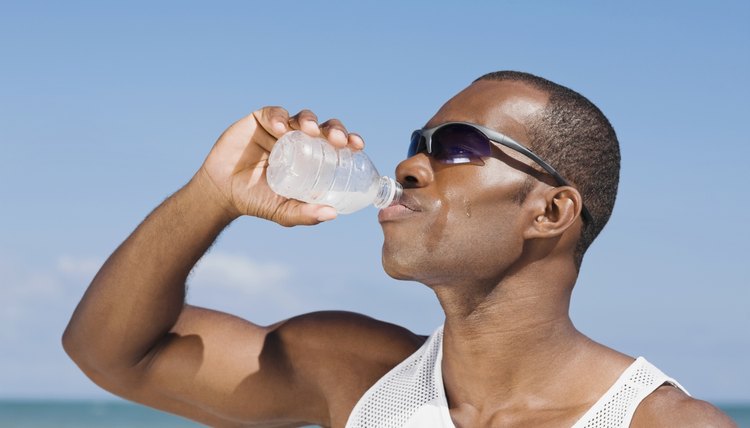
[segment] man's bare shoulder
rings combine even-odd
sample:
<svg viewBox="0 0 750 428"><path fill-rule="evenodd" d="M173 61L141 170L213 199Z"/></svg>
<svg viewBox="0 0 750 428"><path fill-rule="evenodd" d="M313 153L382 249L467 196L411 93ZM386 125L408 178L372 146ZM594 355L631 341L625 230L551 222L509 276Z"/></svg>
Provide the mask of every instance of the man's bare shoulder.
<svg viewBox="0 0 750 428"><path fill-rule="evenodd" d="M270 327L269 340L280 344L289 360L298 364L297 368L313 374L323 382L333 381L339 384L348 381L369 383L374 376L379 377L417 350L425 341L424 336L417 335L405 328L360 314L341 311L323 311L300 315Z"/></svg>
<svg viewBox="0 0 750 428"><path fill-rule="evenodd" d="M335 426L343 426L357 401L373 384L390 370L417 350L427 339L397 325L381 321L356 313L336 311L327 311L306 314L293 318L272 327L271 340L280 342L287 360L293 365L292 371L302 375L314 383L319 391L323 391L328 404L331 423Z"/></svg>
<svg viewBox="0 0 750 428"><path fill-rule="evenodd" d="M713 427L724 428L722 427L737 428L736 424L725 414L708 402L692 398L677 388L667 385L659 388L643 400L635 412L631 427L698 427L704 428Z"/></svg>
<svg viewBox="0 0 750 428"><path fill-rule="evenodd" d="M287 344L298 343L302 348L327 349L332 350L343 357L347 355L357 358L365 357L379 359L401 361L421 346L427 337L418 335L401 326L372 318L361 314L343 311L320 311L297 316L271 327Z"/></svg>

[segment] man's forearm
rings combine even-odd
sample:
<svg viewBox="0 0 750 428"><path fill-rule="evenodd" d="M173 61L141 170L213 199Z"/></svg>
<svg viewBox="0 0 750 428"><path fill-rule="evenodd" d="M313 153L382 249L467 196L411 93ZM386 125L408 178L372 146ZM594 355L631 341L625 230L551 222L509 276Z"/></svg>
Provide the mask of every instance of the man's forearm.
<svg viewBox="0 0 750 428"><path fill-rule="evenodd" d="M200 172L192 181L165 201L145 219L142 223L109 258L95 277L73 315L63 338L65 349L78 364L97 371L125 369L134 366L143 359L175 324L184 305L185 281L191 269L211 245L219 234L233 219L212 194L212 183Z"/></svg>

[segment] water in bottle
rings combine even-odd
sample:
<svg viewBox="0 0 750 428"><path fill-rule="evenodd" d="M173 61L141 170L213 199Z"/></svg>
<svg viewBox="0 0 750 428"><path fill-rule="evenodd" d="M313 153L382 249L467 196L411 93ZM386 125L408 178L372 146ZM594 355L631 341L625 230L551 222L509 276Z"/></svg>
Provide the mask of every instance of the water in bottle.
<svg viewBox="0 0 750 428"><path fill-rule="evenodd" d="M384 208L398 200L402 192L401 185L388 176L380 176L369 158L361 151L353 151L348 148L336 149L323 138L312 137L300 131L292 131L282 136L276 143L271 151L267 173L267 181L272 190L280 195L310 203L328 205L334 207L338 213L345 214L353 212L372 204L379 208Z"/></svg>

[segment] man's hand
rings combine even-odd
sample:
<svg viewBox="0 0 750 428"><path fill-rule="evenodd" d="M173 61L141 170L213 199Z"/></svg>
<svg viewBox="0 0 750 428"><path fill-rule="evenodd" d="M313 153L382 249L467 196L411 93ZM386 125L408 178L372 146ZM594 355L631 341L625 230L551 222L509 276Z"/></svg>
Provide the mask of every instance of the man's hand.
<svg viewBox="0 0 750 428"><path fill-rule="evenodd" d="M236 122L223 133L213 148L196 176L199 180L206 177L212 188L204 188L204 191L214 192L219 196L218 200L232 216L249 215L271 220L285 226L310 225L335 218L337 213L332 207L310 204L279 196L270 189L266 180L266 173L270 151L279 137L292 130L300 130L312 136L324 136L335 148L348 146L354 149L361 149L365 146L362 138L355 134L349 133L339 120L331 119L319 125L315 114L308 110L304 110L290 117L287 111L280 107L265 107Z"/></svg>

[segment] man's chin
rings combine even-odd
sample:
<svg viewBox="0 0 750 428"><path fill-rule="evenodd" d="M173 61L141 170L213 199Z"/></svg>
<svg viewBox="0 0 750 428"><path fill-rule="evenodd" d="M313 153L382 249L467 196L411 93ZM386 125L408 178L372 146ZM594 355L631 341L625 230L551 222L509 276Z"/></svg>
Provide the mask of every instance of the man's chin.
<svg viewBox="0 0 750 428"><path fill-rule="evenodd" d="M388 257L383 253L382 261L382 265L386 274L395 279L400 280L414 280L414 276L412 272L410 272L414 266L407 263L400 263L396 261L393 257Z"/></svg>
<svg viewBox="0 0 750 428"><path fill-rule="evenodd" d="M413 280L413 277L403 272L393 270L385 269L386 274L387 274L394 279L399 280Z"/></svg>

